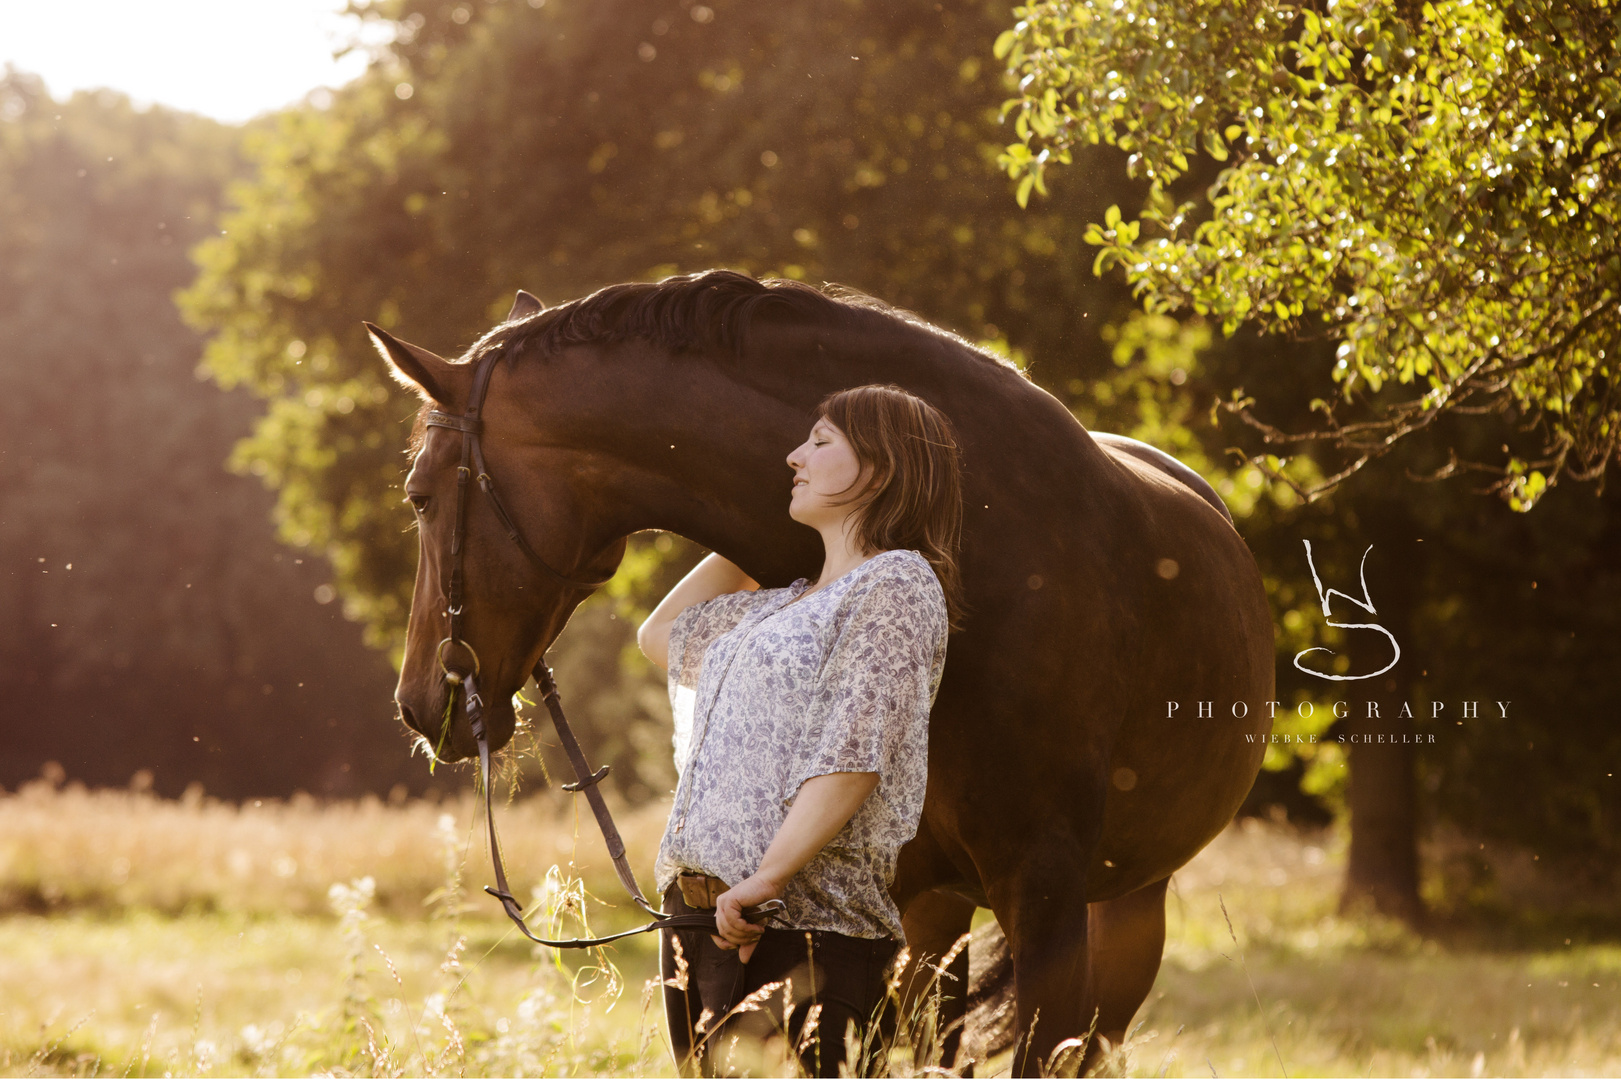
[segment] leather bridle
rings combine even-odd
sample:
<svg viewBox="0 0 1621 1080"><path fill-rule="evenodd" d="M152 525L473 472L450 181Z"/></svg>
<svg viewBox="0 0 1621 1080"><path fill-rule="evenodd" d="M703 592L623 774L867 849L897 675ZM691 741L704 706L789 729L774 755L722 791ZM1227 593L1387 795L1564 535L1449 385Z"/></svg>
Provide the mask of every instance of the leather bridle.
<svg viewBox="0 0 1621 1080"><path fill-rule="evenodd" d="M543 654L532 671L577 779L563 788L586 795L619 878L638 906L655 920L645 926L600 938L556 940L541 939L526 926L522 908L510 892L494 824L489 741L483 718L484 705L477 686L480 664L475 650L462 637L465 547L469 485L475 477L506 533L531 564L549 578L567 588L593 591L610 579L580 580L558 572L529 545L502 501L485 462L481 444L482 426L481 412L493 371L503 352L498 348L487 351L477 362L465 413L458 415L430 409L424 425L460 431L462 440L451 545L447 598L448 633L436 649L436 660L453 697L460 686L469 726L477 742L490 850L497 886L484 889L499 900L508 916L528 939L555 948L589 948L637 934L664 929L700 929L718 933L714 914L669 915L651 904L643 894L630 867L623 843L597 785L610 772L607 765L593 773L564 715L557 686ZM744 917L753 923L781 916L786 907L779 899L743 911ZM457 671L447 661L447 648L464 650L471 659L471 671Z"/></svg>

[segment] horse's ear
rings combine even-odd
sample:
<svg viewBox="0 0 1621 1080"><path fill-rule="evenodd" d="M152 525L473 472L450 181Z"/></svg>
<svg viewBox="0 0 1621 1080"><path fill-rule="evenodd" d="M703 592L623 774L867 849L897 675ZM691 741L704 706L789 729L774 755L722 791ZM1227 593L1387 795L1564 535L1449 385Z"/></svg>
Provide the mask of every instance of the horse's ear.
<svg viewBox="0 0 1621 1080"><path fill-rule="evenodd" d="M387 364L394 378L403 385L415 390L425 398L446 405L456 404L455 390L464 374L460 366L452 364L430 351L398 339L381 328L369 322L363 322L374 346Z"/></svg>
<svg viewBox="0 0 1621 1080"><path fill-rule="evenodd" d="M527 318L545 310L545 304L537 297L523 289L519 289L511 309L508 314L505 321L511 322Z"/></svg>

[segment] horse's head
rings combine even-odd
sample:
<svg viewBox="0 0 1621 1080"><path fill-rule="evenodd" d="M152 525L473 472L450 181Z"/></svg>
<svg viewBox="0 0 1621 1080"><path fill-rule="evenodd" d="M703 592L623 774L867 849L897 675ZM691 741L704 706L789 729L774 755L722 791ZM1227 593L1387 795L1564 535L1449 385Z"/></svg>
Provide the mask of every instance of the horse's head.
<svg viewBox="0 0 1621 1080"><path fill-rule="evenodd" d="M481 698L492 750L511 738L516 719L511 700L577 604L614 572L625 544L588 527L589 493L563 451L547 443L542 423L501 392L507 381L499 357L478 347L454 363L367 324L368 332L396 378L422 395L421 435L404 493L414 509L419 537L419 561L396 700L405 723L419 733L440 760L457 760L477 754L476 743L466 717L464 696L470 674ZM541 312L540 301L521 291L508 322Z"/></svg>

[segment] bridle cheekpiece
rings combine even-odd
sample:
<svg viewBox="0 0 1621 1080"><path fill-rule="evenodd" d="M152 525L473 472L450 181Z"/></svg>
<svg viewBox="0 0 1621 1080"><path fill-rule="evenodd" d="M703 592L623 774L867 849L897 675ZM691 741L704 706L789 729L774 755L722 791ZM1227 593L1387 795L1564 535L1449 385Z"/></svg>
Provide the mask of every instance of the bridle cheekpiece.
<svg viewBox="0 0 1621 1080"><path fill-rule="evenodd" d="M494 825L489 740L483 718L484 704L476 683L481 669L477 653L462 636L465 596L464 562L469 485L475 477L506 533L531 564L565 588L593 591L611 579L585 580L568 577L552 567L526 540L502 501L484 458L482 409L494 369L504 350L490 348L477 360L466 411L460 415L430 409L423 420L426 426L458 430L462 437L451 545L451 570L447 592L448 635L436 647L436 661L453 697L460 686L467 718L478 747L489 842L496 884L484 890L497 898L518 929L533 942L557 948L595 947L626 936L662 929L717 929L713 914L670 915L653 906L642 893L631 870L623 843L597 785L610 771L607 765L593 773L563 714L557 686L543 654L532 672L578 779L563 788L585 794L599 825L618 876L640 909L654 917L653 922L633 930L594 939L546 940L535 935L525 923L522 909L510 891ZM786 906L777 899L744 911L751 922L780 917ZM448 663L447 650L463 649L472 660L471 671L459 671Z"/></svg>

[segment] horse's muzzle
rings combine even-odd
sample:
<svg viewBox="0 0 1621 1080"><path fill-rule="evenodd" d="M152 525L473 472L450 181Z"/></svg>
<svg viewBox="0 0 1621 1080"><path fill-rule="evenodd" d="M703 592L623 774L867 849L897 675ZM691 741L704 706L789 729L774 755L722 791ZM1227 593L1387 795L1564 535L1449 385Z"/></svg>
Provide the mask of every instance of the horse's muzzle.
<svg viewBox="0 0 1621 1080"><path fill-rule="evenodd" d="M444 762L452 762L473 756L476 751L470 731L458 733L455 716L448 723L450 730L445 731L427 721L421 713L396 697L396 704L400 718L407 727L418 734L437 760ZM443 716L442 705L437 714Z"/></svg>

